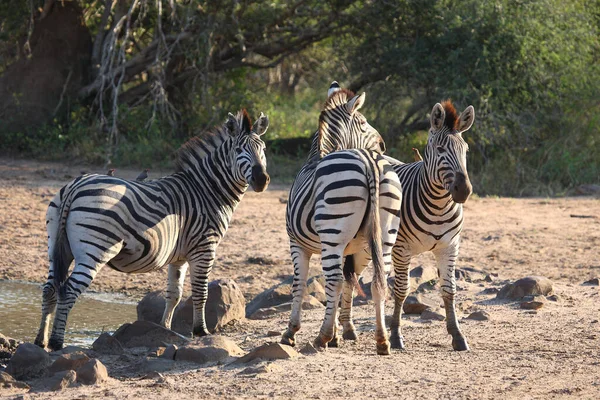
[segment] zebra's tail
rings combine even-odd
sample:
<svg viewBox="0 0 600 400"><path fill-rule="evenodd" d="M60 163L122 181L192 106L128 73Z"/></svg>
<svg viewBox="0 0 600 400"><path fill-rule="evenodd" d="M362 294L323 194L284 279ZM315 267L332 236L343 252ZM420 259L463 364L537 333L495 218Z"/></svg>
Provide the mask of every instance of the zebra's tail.
<svg viewBox="0 0 600 400"><path fill-rule="evenodd" d="M385 277L385 266L383 258L382 241L379 202L379 195L380 177L379 168L376 158L369 159L372 164L367 175L369 183L370 203L370 218L371 222L368 234L368 242L372 258L373 268L373 281L376 287L380 290L386 290Z"/></svg>
<svg viewBox="0 0 600 400"><path fill-rule="evenodd" d="M70 206L69 197L70 191L66 190L68 186L60 190L62 191L54 200L60 199L60 206L54 203L50 205L47 214L48 226L49 246L50 259L52 264L52 272L54 285L59 294L64 294L70 264L73 258L65 226Z"/></svg>

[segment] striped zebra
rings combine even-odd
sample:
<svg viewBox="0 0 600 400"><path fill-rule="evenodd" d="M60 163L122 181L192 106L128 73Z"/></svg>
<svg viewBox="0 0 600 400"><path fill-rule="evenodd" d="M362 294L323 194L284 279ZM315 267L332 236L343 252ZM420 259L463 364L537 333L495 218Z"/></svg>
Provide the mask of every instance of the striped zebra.
<svg viewBox="0 0 600 400"><path fill-rule="evenodd" d="M468 147L461 134L472 127L475 117L474 108L470 105L459 117L451 101L433 106L430 120L431 126L423 160L406 164L388 157L402 184L403 196L401 211L401 220L393 253L394 270L395 274L394 287L395 306L391 322L391 344L393 348L404 349L404 343L400 327L402 307L409 290L409 270L411 258L419 254L430 251L434 254L441 279L441 295L445 305L447 330L452 337L453 350L469 350L468 344L459 327L455 309L456 284L455 279L455 266L459 250L460 235L463 224L463 204L473 191L467 172L466 154ZM343 292L340 319L344 329L343 339L356 339L355 329L352 320L352 305L353 287L345 284ZM357 262L356 273L360 273L364 267L364 263Z"/></svg>
<svg viewBox="0 0 600 400"><path fill-rule="evenodd" d="M308 161L299 172L291 189L286 214L286 225L290 241L291 258L294 264L293 301L289 325L281 340L283 344L295 345L295 334L300 329L301 307L306 289L310 258L313 254L320 253L326 284L327 308L321 330L314 342L316 348L325 348L331 340L337 346L337 332L336 317L343 279L356 279L352 270L342 268L344 256L354 254L365 259L373 259L374 275L372 290L376 305L376 338L378 354L389 354L390 347L384 322L385 278L391 267L391 250L396 236L402 195L399 180L391 166L380 154L384 149L383 142L379 134L358 111L364 102L364 93L359 96L342 89L334 82L328 93L329 97L320 116L319 126ZM350 147L365 145L365 149L337 150Z"/></svg>
<svg viewBox="0 0 600 400"><path fill-rule="evenodd" d="M194 311L193 334L202 336L208 334L204 313L208 290L207 282L215 259L216 248L226 232L231 217L249 185L258 193L267 189L270 178L266 171L265 145L260 137L268 129L268 118L262 114L253 126L247 113L244 109L235 116L230 114L224 124L203 135L192 138L179 149L177 155L177 173L166 177L146 182L130 181L104 175L85 175L77 178L62 188L49 205L46 218L48 236L49 270L48 280L43 289L42 320L35 343L43 348L47 345L54 350L62 348L68 315L78 296L88 288L98 272L106 265L113 269L127 273L143 273L157 270L168 264L168 284L162 325L170 329L173 312L181 297L186 270L190 267ZM49 319L54 312L55 316L51 337L48 343ZM74 259L75 265L69 276L69 266Z"/></svg>

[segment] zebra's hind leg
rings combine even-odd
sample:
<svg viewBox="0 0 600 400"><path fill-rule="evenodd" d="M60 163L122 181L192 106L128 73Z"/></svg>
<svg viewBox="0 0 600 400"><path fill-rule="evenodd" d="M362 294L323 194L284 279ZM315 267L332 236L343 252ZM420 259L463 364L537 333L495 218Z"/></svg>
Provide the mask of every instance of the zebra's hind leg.
<svg viewBox="0 0 600 400"><path fill-rule="evenodd" d="M441 280L441 295L445 305L447 332L452 336L452 345L454 350L459 351L465 351L469 350L468 344L460 329L455 308L456 283L455 272L455 265L458 254L458 244L444 249L441 249L434 253L437 261Z"/></svg>
<svg viewBox="0 0 600 400"><path fill-rule="evenodd" d="M89 287L96 275L106 263L102 262L97 262L90 258L80 262L76 257L76 262L73 271L63 286L58 291L58 302L51 336L49 340L48 346L52 351L60 350L63 346L66 326L69 314L78 297Z"/></svg>
<svg viewBox="0 0 600 400"><path fill-rule="evenodd" d="M344 340L356 340L357 338L355 327L352 318L353 314L352 305L354 294L354 287L353 282L348 282L346 279L343 284L340 317L340 321L343 327L343 334L342 336ZM357 277L359 277L370 262L369 254L365 251L361 251L356 254L346 256L346 263L352 263L353 270ZM345 264L344 268L348 268Z"/></svg>
<svg viewBox="0 0 600 400"><path fill-rule="evenodd" d="M401 320L403 305L410 289L409 270L411 258L410 250L402 246L395 246L393 250L393 258L395 278L394 279L394 309L391 320L390 331L391 329L390 339L391 347L397 349L405 349L404 339L401 333Z"/></svg>
<svg viewBox="0 0 600 400"><path fill-rule="evenodd" d="M49 331L50 320L56 309L57 301L57 290L54 284L52 275L51 275L43 288L42 303L42 314L40 326L38 333L34 342L37 345L43 348L47 347Z"/></svg>
<svg viewBox="0 0 600 400"><path fill-rule="evenodd" d="M309 270L310 254L300 246L294 242L290 241L291 258L294 264L294 275L292 287L292 293L293 299L290 319L287 330L283 334L280 343L294 346L296 342L295 335L301 326L301 312L302 302L306 291L308 274Z"/></svg>
<svg viewBox="0 0 600 400"><path fill-rule="evenodd" d="M164 313L162 318L161 325L169 329L171 329L172 318L175 307L179 304L183 291L183 286L186 272L188 267L188 263L184 261L170 264L168 268L168 284L165 299L166 297L166 303Z"/></svg>
<svg viewBox="0 0 600 400"><path fill-rule="evenodd" d="M322 265L325 276L326 283L325 287L327 299L327 305L324 320L319 334L313 343L316 349L323 349L327 347L327 343L331 341L335 334L335 326L336 322L338 305L342 288L343 280L343 276L341 262L343 259L343 251L344 247L332 248L325 245L322 251Z"/></svg>

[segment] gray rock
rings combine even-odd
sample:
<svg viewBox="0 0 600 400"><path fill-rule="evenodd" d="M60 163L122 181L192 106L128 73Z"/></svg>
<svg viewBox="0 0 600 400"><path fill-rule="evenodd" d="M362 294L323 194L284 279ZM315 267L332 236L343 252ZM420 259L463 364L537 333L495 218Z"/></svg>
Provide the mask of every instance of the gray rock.
<svg viewBox="0 0 600 400"><path fill-rule="evenodd" d="M58 356L66 354L70 354L80 352L85 354L89 356L94 353L93 351L88 348L80 347L82 346L76 346L70 345L65 347L60 350L54 351L49 354L52 356Z"/></svg>
<svg viewBox="0 0 600 400"><path fill-rule="evenodd" d="M77 379L77 373L73 370L63 370L56 373L52 376L48 378L47 377L41 385L52 391L60 391L66 388L71 386L75 383Z"/></svg>
<svg viewBox="0 0 600 400"><path fill-rule="evenodd" d="M17 350L10 360L5 371L18 380L26 380L43 376L51 362L50 357L46 351L38 346L31 343L23 343L17 347Z"/></svg>
<svg viewBox="0 0 600 400"><path fill-rule="evenodd" d="M100 335L94 342L91 347L97 352L103 354L109 354L118 355L123 354L124 350L119 340L115 338L110 334L105 332Z"/></svg>
<svg viewBox="0 0 600 400"><path fill-rule="evenodd" d="M169 345L159 357L171 360L174 360L177 352L178 348L176 345L172 344L170 345Z"/></svg>
<svg viewBox="0 0 600 400"><path fill-rule="evenodd" d="M486 278L491 276L489 272L472 267L468 266L459 267L455 268L455 275L456 279L460 280L464 280L467 282L477 282L486 281Z"/></svg>
<svg viewBox="0 0 600 400"><path fill-rule="evenodd" d="M247 363L253 360L258 359L267 360L288 359L292 359L300 356L300 354L290 346L279 344L281 343L269 343L254 349L250 352L236 361L236 363Z"/></svg>
<svg viewBox="0 0 600 400"><path fill-rule="evenodd" d="M498 294L500 290L498 288L492 287L488 287L490 288L486 288L480 293L483 294L489 294L487 295L494 294Z"/></svg>
<svg viewBox="0 0 600 400"><path fill-rule="evenodd" d="M549 300L555 302L556 302L560 301L560 297L556 294L554 294L549 296L548 295L547 300Z"/></svg>
<svg viewBox="0 0 600 400"><path fill-rule="evenodd" d="M521 302L520 306L522 309L533 310L537 310L543 307L545 302L541 301L531 300L533 301L529 301Z"/></svg>
<svg viewBox="0 0 600 400"><path fill-rule="evenodd" d="M251 366L250 366L244 369L237 374L241 375L255 375L272 372L281 372L282 368L276 365L264 364L265 365Z"/></svg>
<svg viewBox="0 0 600 400"><path fill-rule="evenodd" d="M593 278L584 282L583 284L586 285L599 286L600 284L600 279L598 277L594 277L596 278Z"/></svg>
<svg viewBox="0 0 600 400"><path fill-rule="evenodd" d="M467 318L470 319L478 321L486 321L490 319L490 315L488 312L481 310L480 311L476 311L470 314Z"/></svg>
<svg viewBox="0 0 600 400"><path fill-rule="evenodd" d="M175 366L176 362L172 359L158 358L148 357L135 367L139 373L143 373L144 374L154 372L158 373L162 372L166 372L172 370Z"/></svg>
<svg viewBox="0 0 600 400"><path fill-rule="evenodd" d="M513 300L520 299L528 295L542 295L544 296L552 294L553 290L553 284L549 279L539 276L529 276L524 278L520 279L513 283L504 286L497 295L497 299L504 299Z"/></svg>
<svg viewBox="0 0 600 400"><path fill-rule="evenodd" d="M232 321L244 319L245 315L246 305L244 296L238 285L231 279L223 279L210 282L208 286L208 297L205 310L206 323L208 330L213 333ZM176 308L172 325L172 329L177 332L188 336L192 334L193 320L193 301L191 297Z"/></svg>
<svg viewBox="0 0 600 400"><path fill-rule="evenodd" d="M439 280L433 279L422 283L416 288L416 292L419 293L424 293L434 291L438 289L439 287Z"/></svg>
<svg viewBox="0 0 600 400"><path fill-rule="evenodd" d="M136 307L138 320L143 321L148 321L153 322L157 324L161 323L166 304L166 301L161 291L154 291L145 295Z"/></svg>
<svg viewBox="0 0 600 400"><path fill-rule="evenodd" d="M416 290L422 283L433 280L438 280L439 276L437 268L432 266L419 266L410 270L409 276L411 289Z"/></svg>
<svg viewBox="0 0 600 400"><path fill-rule="evenodd" d="M310 355L317 354L319 351L311 344L313 343L306 343L304 347L300 350L300 353L304 355Z"/></svg>
<svg viewBox="0 0 600 400"><path fill-rule="evenodd" d="M287 282L274 286L258 295L246 305L246 317L249 317L260 309L276 306L293 300L291 292L291 280Z"/></svg>
<svg viewBox="0 0 600 400"><path fill-rule="evenodd" d="M50 374L54 374L61 371L76 370L81 366L89 361L90 359L85 353L81 352L76 352L68 354L64 354L58 357L52 364L49 369Z"/></svg>
<svg viewBox="0 0 600 400"><path fill-rule="evenodd" d="M12 376L6 372L2 371L0 371L0 388L15 388L28 389L30 388L28 384L24 382L18 381Z"/></svg>
<svg viewBox="0 0 600 400"><path fill-rule="evenodd" d="M287 303L280 304L276 306L257 310L257 311L248 317L250 319L265 319L282 312L290 311L292 308L292 302L285 302ZM314 297L308 294L304 299L302 306L302 310L323 309L325 306Z"/></svg>
<svg viewBox="0 0 600 400"><path fill-rule="evenodd" d="M403 307L403 312L406 314L422 314L426 310L431 309L435 309L438 307L437 303L432 300L425 298L419 294L409 295L405 300Z"/></svg>
<svg viewBox="0 0 600 400"><path fill-rule="evenodd" d="M119 341L123 347L127 348L138 347L154 347L165 346L169 344L174 344L181 345L186 343L190 340L177 333L152 322L146 321L136 321L133 323L127 323L121 326L112 336Z"/></svg>
<svg viewBox="0 0 600 400"><path fill-rule="evenodd" d="M324 278L321 274L320 276L314 276L308 279L307 284L307 294L308 294L314 297L323 304L326 304L327 299L326 294L324 287Z"/></svg>
<svg viewBox="0 0 600 400"><path fill-rule="evenodd" d="M600 185L594 184L584 184L579 186L575 189L577 194L584 195L600 195Z"/></svg>
<svg viewBox="0 0 600 400"><path fill-rule="evenodd" d="M92 359L77 369L77 381L83 384L89 385L103 382L108 379L108 373L106 367L97 359Z"/></svg>
<svg viewBox="0 0 600 400"><path fill-rule="evenodd" d="M235 342L225 337L216 335L212 335L199 338L178 349L175 356L176 361L188 361L202 364L210 362L217 362L225 360L231 357L243 356L244 352Z"/></svg>
<svg viewBox="0 0 600 400"><path fill-rule="evenodd" d="M440 313L437 312L430 309L427 309L421 313L420 318L424 320L434 320L441 321L445 320L445 316Z"/></svg>
<svg viewBox="0 0 600 400"><path fill-rule="evenodd" d="M278 337L282 335L282 331L270 330L267 332L267 336L272 337Z"/></svg>

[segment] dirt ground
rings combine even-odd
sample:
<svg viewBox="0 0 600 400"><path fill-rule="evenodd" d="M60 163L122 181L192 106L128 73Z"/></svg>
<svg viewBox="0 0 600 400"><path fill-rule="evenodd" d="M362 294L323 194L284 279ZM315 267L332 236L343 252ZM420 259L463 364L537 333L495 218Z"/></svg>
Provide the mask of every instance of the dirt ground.
<svg viewBox="0 0 600 400"><path fill-rule="evenodd" d="M449 398L453 399L540 398L600 398L600 298L598 286L581 285L584 281L600 275L600 200L586 197L552 199L474 198L465 205L465 226L458 265L478 268L498 275L493 282L473 283L460 281L458 301L469 305L461 313L462 327L471 347L471 352L453 353L444 322L430 322L409 315L402 320L407 351L393 351L391 356L376 356L374 342L374 310L372 304L356 307L355 322L360 333L358 341L316 355L268 363L267 373L246 375L241 368L217 365L199 368L183 367L167 373L164 380L142 380L123 374L99 386L71 388L52 396L57 399L88 398L231 398L254 397L297 398ZM45 214L47 204L59 188L85 168L0 158L0 279L43 282L47 276ZM287 187L273 185L265 194L248 193L235 214L230 228L218 251L212 279L230 277L239 284L248 299L291 275L292 269L288 251L284 216ZM528 275L542 275L553 280L558 301L548 301L539 311L521 310L518 303L501 302L482 291ZM166 270L151 274L125 275L105 268L91 286L91 290L124 293L137 299L149 291L165 289ZM279 339L267 337L268 330L284 330L289 313L283 313L263 321L245 320L228 327L221 333L236 341L244 350ZM301 344L313 340L323 316L323 310L305 311L299 338ZM485 310L492 316L488 322L464 319L472 310ZM413 265L434 265L432 255L423 255L413 260ZM118 176L133 178L139 171L119 171ZM24 398L46 398L48 393L28 393ZM318 274L320 267L315 256L311 273ZM16 395L23 392L3 392L0 388L0 395ZM168 173L151 171L150 178Z"/></svg>

